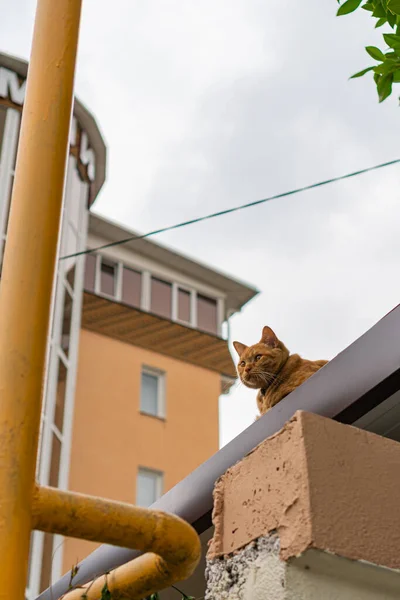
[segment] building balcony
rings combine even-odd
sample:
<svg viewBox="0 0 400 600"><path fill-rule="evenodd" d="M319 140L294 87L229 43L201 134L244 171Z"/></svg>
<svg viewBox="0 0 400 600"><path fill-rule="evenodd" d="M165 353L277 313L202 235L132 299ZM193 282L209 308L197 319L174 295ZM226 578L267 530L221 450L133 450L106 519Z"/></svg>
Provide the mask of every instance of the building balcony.
<svg viewBox="0 0 400 600"><path fill-rule="evenodd" d="M227 341L215 334L209 333L155 314L97 294L86 290L83 295L82 318L81 324L82 328L137 346L207 369L214 371L231 380L236 377L236 370L229 350Z"/></svg>

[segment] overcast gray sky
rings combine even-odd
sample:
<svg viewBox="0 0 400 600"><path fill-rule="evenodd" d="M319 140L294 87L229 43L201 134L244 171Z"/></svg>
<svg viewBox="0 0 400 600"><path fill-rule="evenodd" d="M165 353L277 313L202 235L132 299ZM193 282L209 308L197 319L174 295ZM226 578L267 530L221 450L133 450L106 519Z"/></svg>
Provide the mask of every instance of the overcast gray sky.
<svg viewBox="0 0 400 600"><path fill-rule="evenodd" d="M101 214L142 232L400 157L398 93L379 106L371 77L348 82L349 76L372 62L362 48L373 44L382 45L368 13L362 11L336 19L337 1L237 0L114 0L84 0L76 93L97 117L109 148L108 180L94 208ZM400 282L398 264L400 250L399 221L399 167L395 166L215 220L159 236L158 240L258 287L263 293L232 320L232 337L250 345L259 339L263 324L269 324L293 352L298 352L308 358L332 358L399 302ZM0 50L28 59L35 5L32 0L0 0ZM256 413L254 392L237 386L221 402L221 444L226 443L254 420Z"/></svg>

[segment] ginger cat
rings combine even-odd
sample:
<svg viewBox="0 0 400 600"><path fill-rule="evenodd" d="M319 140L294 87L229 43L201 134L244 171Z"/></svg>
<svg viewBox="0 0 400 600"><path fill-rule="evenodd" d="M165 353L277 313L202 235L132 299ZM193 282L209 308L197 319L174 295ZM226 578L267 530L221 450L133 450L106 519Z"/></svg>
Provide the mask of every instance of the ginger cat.
<svg viewBox="0 0 400 600"><path fill-rule="evenodd" d="M265 326L263 330L260 342L250 347L236 341L233 344L240 358L237 369L240 378L245 386L259 390L257 394L257 405L261 416L265 414L268 410L299 386L329 361L323 360L312 361L303 359L297 354L291 355L286 347L277 337L270 327Z"/></svg>

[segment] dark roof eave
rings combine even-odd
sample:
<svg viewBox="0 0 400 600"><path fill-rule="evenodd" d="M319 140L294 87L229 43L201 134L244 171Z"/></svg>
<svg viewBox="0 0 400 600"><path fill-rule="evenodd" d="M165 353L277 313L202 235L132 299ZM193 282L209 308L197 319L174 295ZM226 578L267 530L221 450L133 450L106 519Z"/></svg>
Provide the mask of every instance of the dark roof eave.
<svg viewBox="0 0 400 600"><path fill-rule="evenodd" d="M236 369L226 340L220 336L186 325L110 298L106 298L91 291L85 290L83 295L81 327L95 333L149 350L154 350L156 344L158 353L212 371L229 378L236 378Z"/></svg>

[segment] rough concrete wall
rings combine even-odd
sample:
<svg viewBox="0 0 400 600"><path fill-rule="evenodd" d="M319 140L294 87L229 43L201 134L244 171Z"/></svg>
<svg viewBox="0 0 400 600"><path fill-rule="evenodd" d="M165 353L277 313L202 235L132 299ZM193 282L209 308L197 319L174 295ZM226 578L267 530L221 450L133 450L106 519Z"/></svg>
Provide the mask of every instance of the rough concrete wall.
<svg viewBox="0 0 400 600"><path fill-rule="evenodd" d="M251 543L241 551L231 557L208 560L206 571L207 590L206 591L205 600L268 600L285 600L285 576L286 564L279 559L279 540L277 536L272 535L258 539Z"/></svg>
<svg viewBox="0 0 400 600"><path fill-rule="evenodd" d="M309 550L299 557L286 562L279 559L279 538L275 535L269 535L256 540L234 555L209 560L206 569L207 588L205 600L395 600L400 598L400 572L357 561L353 561L317 550Z"/></svg>

